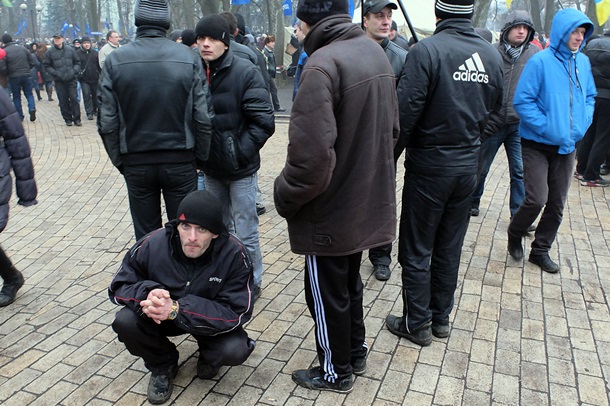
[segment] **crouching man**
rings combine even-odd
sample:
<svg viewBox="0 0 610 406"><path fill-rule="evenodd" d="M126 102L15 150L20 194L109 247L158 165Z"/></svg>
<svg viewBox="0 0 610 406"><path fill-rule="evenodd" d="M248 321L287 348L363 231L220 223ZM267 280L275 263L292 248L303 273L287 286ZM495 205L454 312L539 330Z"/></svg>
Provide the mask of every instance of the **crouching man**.
<svg viewBox="0 0 610 406"><path fill-rule="evenodd" d="M175 345L167 338L189 333L197 340L199 348L197 374L200 379L212 379L222 365L240 365L249 357L255 345L241 326L251 318L252 307L253 269L247 253L240 241L227 232L222 221L222 206L219 200L208 191L196 191L187 195L179 205L177 219L167 223L165 227L152 232L138 241L125 257L109 288L109 297L114 303L125 306L116 315L112 327L131 354L142 358L146 366L152 373L148 389L148 401L154 404L164 403L171 397L173 380L177 374L179 354Z"/></svg>

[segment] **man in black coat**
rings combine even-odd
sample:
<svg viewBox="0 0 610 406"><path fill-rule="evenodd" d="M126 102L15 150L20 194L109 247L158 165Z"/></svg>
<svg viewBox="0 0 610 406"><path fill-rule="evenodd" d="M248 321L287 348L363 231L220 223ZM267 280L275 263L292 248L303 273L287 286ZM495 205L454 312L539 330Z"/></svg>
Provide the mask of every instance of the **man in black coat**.
<svg viewBox="0 0 610 406"><path fill-rule="evenodd" d="M81 69L78 75L78 79L81 85L81 89L85 108L88 120L92 120L97 111L97 86L101 69L99 65L98 56L98 51L91 49L91 39L85 35L82 39L81 45L76 52L80 61L80 65Z"/></svg>
<svg viewBox="0 0 610 406"><path fill-rule="evenodd" d="M53 34L53 45L46 53L43 61L43 65L45 69L54 79L61 112L63 118L68 126L76 125L81 127L81 115L77 91L77 74L81 71L80 62L74 49L70 46L64 45L64 36L60 33Z"/></svg>
<svg viewBox="0 0 610 406"><path fill-rule="evenodd" d="M32 82L30 78L31 69L37 66L38 62L34 56L28 49L13 42L12 37L8 34L2 35L2 41L6 53L6 57L0 61L0 73L7 76L13 96L13 103L21 119L24 120L24 115L21 102L21 91L27 99L30 122L36 120L36 109L35 102L32 91Z"/></svg>
<svg viewBox="0 0 610 406"><path fill-rule="evenodd" d="M252 311L252 267L245 249L238 239L228 233L222 221L222 204L210 191L195 191L186 196L177 209L178 218L137 242L126 255L109 288L111 302L125 306L116 315L112 327L131 354L142 358L147 369L152 372L148 389L148 400L154 404L162 404L171 397L173 379L177 375L179 354L176 347L167 337L190 334L195 338L199 347L199 357L197 365L197 376L202 379L213 379L222 365L240 365L248 358L255 346L242 327L250 319Z"/></svg>

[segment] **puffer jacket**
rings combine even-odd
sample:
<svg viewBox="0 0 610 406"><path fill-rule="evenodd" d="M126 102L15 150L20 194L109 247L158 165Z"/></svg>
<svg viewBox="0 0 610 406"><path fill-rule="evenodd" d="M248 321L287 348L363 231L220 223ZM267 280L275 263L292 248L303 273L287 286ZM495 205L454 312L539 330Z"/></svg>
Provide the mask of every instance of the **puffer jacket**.
<svg viewBox="0 0 610 406"><path fill-rule="evenodd" d="M576 142L583 138L592 121L596 91L589 59L581 51L588 37L593 33L593 24L585 14L575 9L563 9L556 14L553 20L550 37L550 47L532 56L524 69L515 92L514 106L521 119L519 129L520 136L524 139L549 146L558 147L558 154L569 154L575 150ZM567 45L568 38L575 29L582 26L587 28L580 50L574 53L570 51Z"/></svg>
<svg viewBox="0 0 610 406"><path fill-rule="evenodd" d="M514 109L513 102L514 95L519 79L528 60L541 49L531 43L534 37L535 30L531 18L527 12L520 10L509 13L507 21L501 31L500 37L500 41L494 45L503 59L504 87L501 110L492 112L483 135L485 139L495 134L504 126L519 123L519 117L517 113ZM507 37L511 29L518 25L525 25L528 29L528 34L523 44L523 48L520 56L514 62L506 51Z"/></svg>
<svg viewBox="0 0 610 406"><path fill-rule="evenodd" d="M292 252L302 254L332 256L343 256L390 243L394 240L396 229L395 170L392 151L399 131L395 76L381 46L369 39L358 25L352 23L348 14L324 18L312 27L304 41L304 48L309 57L303 71L291 114L288 149L285 167L275 181L274 194L275 206L279 214L287 220ZM367 55L367 63L362 63L362 55Z"/></svg>
<svg viewBox="0 0 610 406"><path fill-rule="evenodd" d="M209 86L210 86L215 115L214 126L209 159L201 165L206 175L229 180L237 180L253 174L260 168L260 151L269 137L273 135L275 128L273 109L262 77L257 66L242 58L234 56L232 50L228 49L224 55L218 61L219 65L211 74Z"/></svg>
<svg viewBox="0 0 610 406"><path fill-rule="evenodd" d="M149 26L140 26L135 41L114 51L108 55L101 73L98 88L98 100L99 110L97 122L98 131L111 160L119 170L125 165L160 163L174 163L206 160L210 151L211 126L206 97L207 88L201 79L202 69L200 56L184 45L170 41L165 35L165 29Z"/></svg>
<svg viewBox="0 0 610 406"><path fill-rule="evenodd" d="M11 42L5 45L4 50L6 53L6 57L0 60L0 73L7 75L10 78L14 78L26 76L30 76L30 70L38 65L35 57L28 49L13 42Z"/></svg>
<svg viewBox="0 0 610 406"><path fill-rule="evenodd" d="M66 82L72 82L77 80L77 75L81 69L79 60L74 49L64 43L60 49L55 44L47 50L43 63L45 70L52 76L55 81Z"/></svg>
<svg viewBox="0 0 610 406"><path fill-rule="evenodd" d="M590 41L587 45L584 52L589 57L594 78L597 90L597 97L600 97L610 99L610 34Z"/></svg>
<svg viewBox="0 0 610 406"><path fill-rule="evenodd" d="M231 331L241 326L251 318L252 310L253 269L245 249L238 239L226 233L219 235L200 258L190 259L183 255L175 222L170 222L163 228L152 232L138 241L125 256L108 289L110 299L113 303L126 306L142 317L147 317L142 311L140 302L146 299L150 291L157 289L169 290L171 298L179 303L178 315L173 322L182 330L191 334L211 336Z"/></svg>
<svg viewBox="0 0 610 406"><path fill-rule="evenodd" d="M12 192L12 179L10 173L11 167L16 177L16 190L20 205L29 206L36 204L37 188L34 178L34 170L30 154L30 147L19 116L12 102L5 91L0 90L0 232L4 230L8 222L9 214L9 203Z"/></svg>
<svg viewBox="0 0 610 406"><path fill-rule="evenodd" d="M452 18L439 21L433 35L420 41L410 49L405 70L406 80L400 81L397 92L400 105L401 136L394 156L398 157L406 146L406 157L405 166L410 173L447 176L464 176L477 174L481 138L491 112L501 108L503 87L502 59L495 48L476 33L469 19Z"/></svg>

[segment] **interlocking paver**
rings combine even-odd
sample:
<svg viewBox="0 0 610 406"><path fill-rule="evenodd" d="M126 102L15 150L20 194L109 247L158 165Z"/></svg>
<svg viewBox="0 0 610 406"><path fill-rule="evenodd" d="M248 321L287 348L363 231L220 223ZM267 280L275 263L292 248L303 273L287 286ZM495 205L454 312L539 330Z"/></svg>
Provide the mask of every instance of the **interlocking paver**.
<svg viewBox="0 0 610 406"><path fill-rule="evenodd" d="M421 348L388 332L383 321L388 313L402 312L401 277L394 247L391 279L385 283L376 281L365 253L361 273L365 287L363 300L369 356L367 373L357 378L352 395L311 391L295 386L290 377L291 371L317 364L313 323L308 312L303 291L303 258L290 251L285 221L276 214L272 202L273 183L285 160L288 125L278 119L276 133L263 148L259 182L269 211L259 219L264 268L264 288L251 322L245 327L258 346L242 367L223 367L213 380L196 379L197 341L186 337L171 339L179 346L181 367L170 403L178 405L282 405L293 406L330 405L539 405L609 405L610 355L610 243L610 190L580 187L575 180L569 192L563 223L550 255L563 267L558 275L543 274L526 260L514 261L507 254L508 198L507 161L501 150L490 170L479 216L472 218L465 240L451 321L454 328L449 339L434 339L430 347ZM121 175L110 164L92 121L85 121L82 128L64 126L56 104L43 101L38 104L38 121L23 122L31 144L40 194L38 206L23 208L12 198L10 226L0 235L0 243L27 278L15 304L0 310L0 403L8 405L145 405L148 374L142 362L129 354L110 327L117 308L107 300L106 288L127 249L134 243L126 190ZM403 168L399 168L397 198L401 198ZM527 256L532 237L524 238Z"/></svg>

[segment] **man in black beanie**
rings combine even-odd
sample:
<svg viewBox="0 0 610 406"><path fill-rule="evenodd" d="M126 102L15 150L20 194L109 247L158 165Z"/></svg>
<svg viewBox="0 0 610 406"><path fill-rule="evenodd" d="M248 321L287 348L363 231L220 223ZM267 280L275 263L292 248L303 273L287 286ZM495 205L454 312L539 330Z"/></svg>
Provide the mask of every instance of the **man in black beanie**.
<svg viewBox="0 0 610 406"><path fill-rule="evenodd" d="M135 41L112 52L105 61L98 88L99 98L98 130L111 161L125 177L129 196L129 204L134 225L136 240L162 226L160 195L164 198L168 220L175 219L179 202L189 193L197 188L196 164L208 159L210 149L211 127L206 97L207 90L202 78L202 67L200 57L187 48L166 38L166 32L170 26L170 14L165 0L139 0L135 7L135 24L138 28Z"/></svg>
<svg viewBox="0 0 610 406"><path fill-rule="evenodd" d="M167 337L190 334L196 339L199 349L197 376L202 379L212 379L222 365L240 365L248 358L255 346L242 327L250 319L252 311L252 266L242 244L228 233L222 222L222 203L208 191L196 191L187 195L179 206L177 219L166 224L164 229L157 230L135 244L126 255L109 288L109 297L113 303L124 306L116 315L112 327L132 355L143 358L146 368L152 372L148 389L148 401L153 404L165 403L171 397L173 380L178 372L179 351Z"/></svg>
<svg viewBox="0 0 610 406"><path fill-rule="evenodd" d="M501 109L503 83L502 60L497 51L474 31L471 20L474 10L474 0L437 0L435 7L437 26L433 35L420 41L410 49L404 73L408 80L401 81L398 87L401 132L394 156L398 158L406 146L405 175L399 237L399 262L402 266L403 310L400 316L387 315L386 326L392 333L422 346L430 345L433 335L440 338L448 337L450 332L449 317L452 310L460 263L460 256L469 218L470 198L476 186L481 136L491 112Z"/></svg>
<svg viewBox="0 0 610 406"><path fill-rule="evenodd" d="M274 198L277 212L287 220L292 252L305 255L305 298L316 329L316 345L320 366L294 371L291 378L299 385L310 389L349 393L353 388L354 376L365 373L368 348L366 343L362 301L363 287L359 271L362 260L362 251L392 243L396 231L395 173L393 155L394 142L398 137L398 108L396 96L396 79L383 49L367 38L360 26L351 22L347 0L301 0L297 13L305 38L303 47L309 58L303 69L290 120L288 153L284 169L275 181ZM362 55L366 55L366 63L362 63Z"/></svg>
<svg viewBox="0 0 610 406"><path fill-rule="evenodd" d="M196 26L197 42L201 56L205 64L206 74L210 88L215 115L210 157L200 167L205 175L205 188L212 192L224 202L223 218L227 228L241 240L247 249L254 268L254 294L257 299L262 289L262 258L260 247L258 226L259 222L256 210L257 184L257 172L260 167L260 150L275 130L273 111L263 79L258 68L251 62L243 58L236 57L232 50L230 29L225 19L216 13L201 19Z"/></svg>

